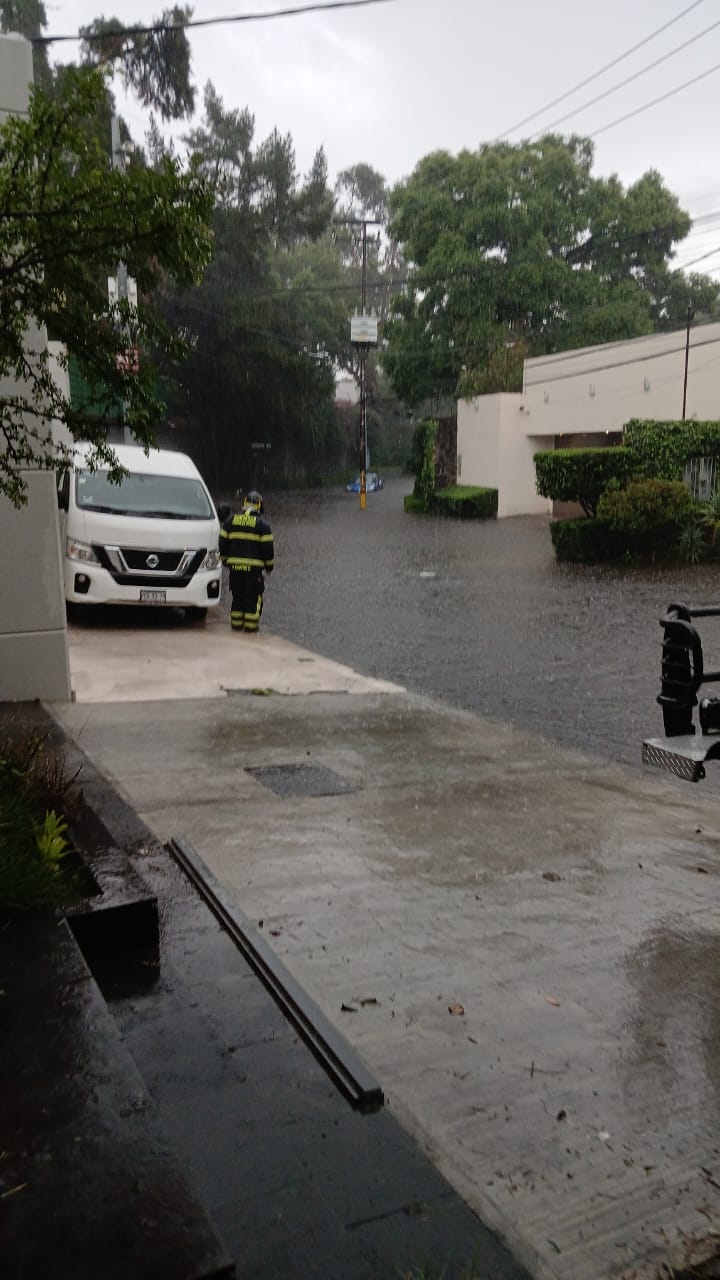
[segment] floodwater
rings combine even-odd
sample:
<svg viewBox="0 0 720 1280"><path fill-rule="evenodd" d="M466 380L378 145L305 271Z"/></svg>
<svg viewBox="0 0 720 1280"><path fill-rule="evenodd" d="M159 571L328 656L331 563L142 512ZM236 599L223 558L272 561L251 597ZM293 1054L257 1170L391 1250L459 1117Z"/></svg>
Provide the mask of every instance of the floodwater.
<svg viewBox="0 0 720 1280"><path fill-rule="evenodd" d="M402 497L412 489L411 477L387 478L383 492L368 495L366 511L361 511L358 497L337 488L320 491L266 494L266 510L276 537L276 571L268 582L263 623L270 631L369 675L394 680L413 690L487 717L520 726L559 742L640 768L641 738L662 735L662 717L656 702L660 676L661 616L672 601L703 606L720 602L720 578L716 567L568 566L555 563L547 516L520 517L482 522L463 522L404 514ZM700 621L707 670L720 667L720 620Z"/></svg>

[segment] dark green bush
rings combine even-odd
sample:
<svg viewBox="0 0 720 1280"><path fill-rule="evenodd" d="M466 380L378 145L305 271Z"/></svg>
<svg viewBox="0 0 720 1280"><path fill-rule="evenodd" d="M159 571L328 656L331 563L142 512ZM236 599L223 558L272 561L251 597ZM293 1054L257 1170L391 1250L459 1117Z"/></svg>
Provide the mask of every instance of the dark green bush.
<svg viewBox="0 0 720 1280"><path fill-rule="evenodd" d="M627 537L615 531L608 520L597 517L593 518L580 517L572 519L558 520L551 523L550 527L551 537L557 560L561 562L598 563L621 558L629 552Z"/></svg>
<svg viewBox="0 0 720 1280"><path fill-rule="evenodd" d="M404 510L409 513L418 514L429 514L429 507L426 501L416 497L414 493L404 496Z"/></svg>
<svg viewBox="0 0 720 1280"><path fill-rule="evenodd" d="M534 455L536 474L536 491L542 496L556 501L577 502L589 517L596 514L598 501L608 485L623 486L638 470L639 464L635 454L623 446L614 446L606 448L566 449L539 452Z"/></svg>
<svg viewBox="0 0 720 1280"><path fill-rule="evenodd" d="M432 504L432 510L443 516L472 519L484 519L496 517L498 508L498 493L496 489L469 486L455 485L440 490L435 494Z"/></svg>
<svg viewBox="0 0 720 1280"><path fill-rule="evenodd" d="M15 742L6 742L0 749L0 913L10 915L20 912L45 909L72 900L88 890L82 879L66 835L66 824L58 808L67 797L69 782L65 777L62 763L52 748L40 737L35 736Z"/></svg>
<svg viewBox="0 0 720 1280"><path fill-rule="evenodd" d="M415 430L413 437L411 454L412 466L415 473L414 497L429 505L433 497L435 485L435 452L439 425L436 420L426 419L419 423Z"/></svg>
<svg viewBox="0 0 720 1280"><path fill-rule="evenodd" d="M598 506L598 514L609 520L615 529L628 534L641 536L659 534L671 529L678 530L693 516L696 506L688 489L681 481L671 481L656 479L634 480L623 490L609 491L601 496Z"/></svg>

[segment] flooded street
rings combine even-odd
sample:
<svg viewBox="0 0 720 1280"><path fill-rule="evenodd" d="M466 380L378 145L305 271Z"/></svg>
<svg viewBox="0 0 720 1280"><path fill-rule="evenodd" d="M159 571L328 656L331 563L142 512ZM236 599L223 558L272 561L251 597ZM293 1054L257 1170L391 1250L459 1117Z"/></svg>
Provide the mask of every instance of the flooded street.
<svg viewBox="0 0 720 1280"><path fill-rule="evenodd" d="M557 565L546 517L523 517L483 522L451 521L405 515L402 496L412 490L411 477L386 479L384 491L368 495L366 511L360 510L358 497L339 490L267 494L266 508L275 533L277 566L265 596L264 625L272 632L369 675L386 678L444 702L639 768L641 738L662 734L662 718L655 700L659 690L661 630L657 622L669 603L709 604L720 600L720 584L716 567L653 568ZM700 623L707 669L720 667L720 619Z"/></svg>

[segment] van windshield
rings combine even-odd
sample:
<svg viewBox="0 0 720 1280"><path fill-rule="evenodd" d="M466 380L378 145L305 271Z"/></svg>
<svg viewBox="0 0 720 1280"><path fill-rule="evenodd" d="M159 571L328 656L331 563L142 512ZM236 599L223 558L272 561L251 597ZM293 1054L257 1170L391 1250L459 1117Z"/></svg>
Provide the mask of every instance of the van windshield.
<svg viewBox="0 0 720 1280"><path fill-rule="evenodd" d="M129 516L139 516L162 519L210 520L214 513L205 488L198 479L136 473L128 473L119 484L109 482L108 472L83 470L76 475L76 502L79 509Z"/></svg>

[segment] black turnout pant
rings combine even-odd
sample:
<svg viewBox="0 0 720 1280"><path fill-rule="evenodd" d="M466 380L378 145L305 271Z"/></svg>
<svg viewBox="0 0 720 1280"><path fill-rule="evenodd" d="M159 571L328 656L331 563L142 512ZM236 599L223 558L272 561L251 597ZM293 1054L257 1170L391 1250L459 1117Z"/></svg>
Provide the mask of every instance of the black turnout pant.
<svg viewBox="0 0 720 1280"><path fill-rule="evenodd" d="M264 577L261 569L230 569L229 583L232 596L231 617L231 626L234 631L256 632L259 626L264 588Z"/></svg>

